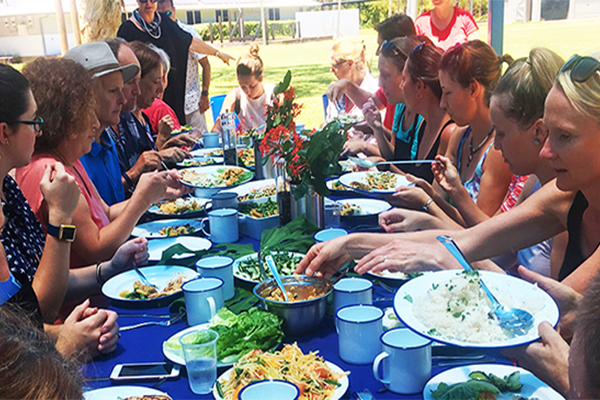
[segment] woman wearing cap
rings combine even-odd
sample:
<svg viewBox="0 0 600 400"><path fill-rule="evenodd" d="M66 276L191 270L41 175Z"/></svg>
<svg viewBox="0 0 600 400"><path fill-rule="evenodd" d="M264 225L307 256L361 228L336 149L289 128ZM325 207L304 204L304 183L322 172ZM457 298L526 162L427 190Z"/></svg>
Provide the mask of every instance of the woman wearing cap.
<svg viewBox="0 0 600 400"><path fill-rule="evenodd" d="M233 58L228 54L220 51L182 30L177 23L165 15L156 12L157 7L156 0L137 0L138 8L127 21L122 24L116 35L128 41L140 41L153 44L165 50L174 64L169 77L169 85L164 95L164 101L174 109L181 124L185 124L184 102L185 98L187 62L189 51L215 56L228 64Z"/></svg>
<svg viewBox="0 0 600 400"><path fill-rule="evenodd" d="M600 62L596 58L573 56L562 68L546 99L543 121L548 137L539 155L547 161L558 177L540 189L520 206L466 230L458 231L429 231L393 234L353 234L314 246L296 269L298 273L305 271L310 275L318 271L329 276L347 261L363 257L356 268L357 272L388 270L407 271L461 268L435 238L444 233L452 236L468 259L476 261L532 245L568 230L569 241L558 276L560 281L582 293L600 267L600 230L597 222L600 218L600 159L596 156L600 148Z"/></svg>

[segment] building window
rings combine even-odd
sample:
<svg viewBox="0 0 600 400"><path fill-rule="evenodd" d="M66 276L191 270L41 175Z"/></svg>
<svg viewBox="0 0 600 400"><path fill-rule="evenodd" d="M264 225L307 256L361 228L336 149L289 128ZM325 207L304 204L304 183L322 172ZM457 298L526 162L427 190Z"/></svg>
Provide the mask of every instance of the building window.
<svg viewBox="0 0 600 400"><path fill-rule="evenodd" d="M199 24L202 23L201 16L201 12L199 10L195 10L197 11L194 11L194 22L195 24Z"/></svg>
<svg viewBox="0 0 600 400"><path fill-rule="evenodd" d="M222 17L222 22L226 22L229 20L228 15L228 10L216 10L216 19L218 22L219 17Z"/></svg>
<svg viewBox="0 0 600 400"><path fill-rule="evenodd" d="M201 19L201 12L199 11L187 11L186 13L187 19L187 23L188 25L199 24L202 22Z"/></svg>
<svg viewBox="0 0 600 400"><path fill-rule="evenodd" d="M271 8L268 10L269 16L268 20L280 20L280 12L279 8L274 8L276 9Z"/></svg>
<svg viewBox="0 0 600 400"><path fill-rule="evenodd" d="M186 12L187 24L189 25L194 24L194 16L192 11L188 11Z"/></svg>

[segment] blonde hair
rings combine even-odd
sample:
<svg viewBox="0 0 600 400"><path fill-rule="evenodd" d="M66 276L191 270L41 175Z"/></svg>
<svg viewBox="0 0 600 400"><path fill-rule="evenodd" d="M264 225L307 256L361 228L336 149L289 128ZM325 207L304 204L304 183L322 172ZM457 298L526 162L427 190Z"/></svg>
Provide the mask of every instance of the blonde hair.
<svg viewBox="0 0 600 400"><path fill-rule="evenodd" d="M264 67L262 59L258 56L259 50L259 46L254 42L250 47L248 53L244 55L239 58L236 64L236 72L238 76L254 76L257 80L262 76Z"/></svg>
<svg viewBox="0 0 600 400"><path fill-rule="evenodd" d="M366 47L362 39L354 38L344 38L336 41L332 47L331 52L331 57L335 62L336 64L345 61L352 60L360 72L364 72L368 71L369 67L366 61Z"/></svg>
<svg viewBox="0 0 600 400"><path fill-rule="evenodd" d="M571 69L559 72L557 76L556 86L561 89L575 109L580 113L585 115L595 120L598 126L600 126L600 71L595 71L591 77L584 82L576 82L571 79ZM598 53L591 56L598 59Z"/></svg>

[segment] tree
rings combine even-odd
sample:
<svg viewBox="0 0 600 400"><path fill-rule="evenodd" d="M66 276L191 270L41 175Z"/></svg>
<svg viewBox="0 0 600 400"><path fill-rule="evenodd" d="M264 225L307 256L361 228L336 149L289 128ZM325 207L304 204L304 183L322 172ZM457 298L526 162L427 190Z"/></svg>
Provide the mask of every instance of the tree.
<svg viewBox="0 0 600 400"><path fill-rule="evenodd" d="M77 0L77 6L79 14L79 18L83 43L103 40L107 38L115 37L118 29L121 24L121 16L125 9L122 0Z"/></svg>

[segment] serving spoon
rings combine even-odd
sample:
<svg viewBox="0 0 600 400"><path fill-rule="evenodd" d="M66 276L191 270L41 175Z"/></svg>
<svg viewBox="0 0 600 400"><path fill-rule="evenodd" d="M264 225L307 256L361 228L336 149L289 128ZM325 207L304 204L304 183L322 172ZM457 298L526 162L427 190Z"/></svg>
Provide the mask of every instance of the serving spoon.
<svg viewBox="0 0 600 400"><path fill-rule="evenodd" d="M272 256L270 255L269 255L264 258L281 291L286 302L290 302L286 292L282 281Z"/></svg>
<svg viewBox="0 0 600 400"><path fill-rule="evenodd" d="M492 303L492 311L496 317L500 326L505 329L524 332L532 326L533 322L533 316L525 310L503 306L496 298L485 284L480 277L479 282L482 288ZM466 271L472 272L474 270L452 238L448 236L438 236L437 240L441 242L450 252Z"/></svg>
<svg viewBox="0 0 600 400"><path fill-rule="evenodd" d="M382 165L411 164L416 164L435 163L437 160L426 160L428 159L420 160L406 160L388 161L378 162L376 163L372 161L355 157L347 157L350 161L362 167L369 168L376 166Z"/></svg>

